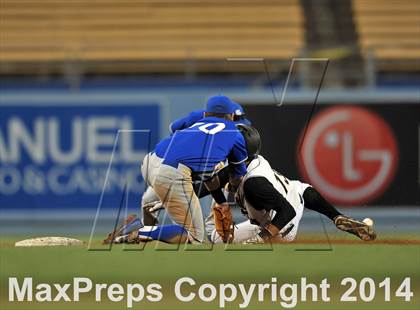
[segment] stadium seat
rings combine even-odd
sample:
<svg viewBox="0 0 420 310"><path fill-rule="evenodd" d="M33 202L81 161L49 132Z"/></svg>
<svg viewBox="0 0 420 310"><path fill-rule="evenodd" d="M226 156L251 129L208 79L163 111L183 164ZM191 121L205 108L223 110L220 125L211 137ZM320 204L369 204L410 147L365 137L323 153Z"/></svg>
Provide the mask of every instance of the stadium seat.
<svg viewBox="0 0 420 310"><path fill-rule="evenodd" d="M402 65L403 62L416 62L420 57L420 2L417 0L393 0L389 1L375 0L353 0L353 9L354 17L359 36L359 43L366 57L373 55L381 67L396 70L419 70L418 65Z"/></svg>
<svg viewBox="0 0 420 310"><path fill-rule="evenodd" d="M288 59L298 56L304 43L303 17L298 0L274 1L263 0L259 1L235 0L227 2L223 0L200 1L186 0L175 1L163 0L122 0L118 1L102 0L93 1L35 0L2 0L0 15L2 30L0 57L1 62L38 62L53 61L62 62L70 60L77 61L156 61L162 60L183 62L191 60L204 61L222 60L228 57L262 57L270 59Z"/></svg>

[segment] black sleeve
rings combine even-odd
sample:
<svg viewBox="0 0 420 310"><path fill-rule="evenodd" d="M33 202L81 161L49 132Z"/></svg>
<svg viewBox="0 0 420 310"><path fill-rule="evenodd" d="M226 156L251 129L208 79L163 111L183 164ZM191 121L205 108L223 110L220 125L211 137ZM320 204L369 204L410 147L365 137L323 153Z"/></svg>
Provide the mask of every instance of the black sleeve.
<svg viewBox="0 0 420 310"><path fill-rule="evenodd" d="M296 216L296 213L294 209L290 204L274 187L265 177L253 177L248 179L244 183L244 193L247 200L255 209L268 211L272 210L276 210L276 216L272 219L272 223L280 229L282 228Z"/></svg>
<svg viewBox="0 0 420 310"><path fill-rule="evenodd" d="M200 198L204 197L211 194L211 193L206 187L198 176L193 175L193 184L196 195ZM220 189L223 189L225 186L229 181L229 166L226 166L216 173L218 174L220 185Z"/></svg>
<svg viewBox="0 0 420 310"><path fill-rule="evenodd" d="M290 205L288 201L283 197L265 177L252 177L247 179L244 183L244 193L246 198L251 204L255 209L260 210L264 209L268 211L271 210L278 210L285 206Z"/></svg>

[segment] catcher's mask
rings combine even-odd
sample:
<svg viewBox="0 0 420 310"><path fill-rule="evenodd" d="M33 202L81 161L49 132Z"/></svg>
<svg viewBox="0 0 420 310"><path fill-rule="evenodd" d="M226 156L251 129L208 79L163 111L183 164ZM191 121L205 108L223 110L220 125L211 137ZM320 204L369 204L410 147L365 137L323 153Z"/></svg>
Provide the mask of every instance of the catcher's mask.
<svg viewBox="0 0 420 310"><path fill-rule="evenodd" d="M241 124L237 124L236 126L243 136L246 143L246 146L248 154L248 158L251 159L255 158L260 152L261 148L261 140L260 135L257 129L249 125Z"/></svg>

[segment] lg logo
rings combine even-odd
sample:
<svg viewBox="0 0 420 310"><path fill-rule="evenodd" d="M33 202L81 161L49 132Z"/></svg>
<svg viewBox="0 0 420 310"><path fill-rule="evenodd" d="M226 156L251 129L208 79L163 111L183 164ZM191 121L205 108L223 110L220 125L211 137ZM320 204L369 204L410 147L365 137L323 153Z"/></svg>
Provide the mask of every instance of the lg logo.
<svg viewBox="0 0 420 310"><path fill-rule="evenodd" d="M333 202L346 205L367 203L382 193L393 178L397 166L398 156L398 151L395 139L391 129L381 117L364 108L350 106L328 108L320 113L311 121L299 155L299 164L301 171L312 184Z"/></svg>

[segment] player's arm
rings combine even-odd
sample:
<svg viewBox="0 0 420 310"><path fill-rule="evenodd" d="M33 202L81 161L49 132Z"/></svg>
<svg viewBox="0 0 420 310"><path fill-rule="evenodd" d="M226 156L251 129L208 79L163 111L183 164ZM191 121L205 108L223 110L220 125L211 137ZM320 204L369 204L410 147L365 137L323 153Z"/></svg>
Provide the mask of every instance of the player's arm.
<svg viewBox="0 0 420 310"><path fill-rule="evenodd" d="M239 185L241 178L247 173L246 166L246 162L248 159L248 153L246 147L245 141L241 133L238 132L235 142L231 151L228 157L228 159L230 170L230 178L229 183L234 187Z"/></svg>
<svg viewBox="0 0 420 310"><path fill-rule="evenodd" d="M184 117L176 120L170 124L169 129L170 132L173 133L178 130L181 130L189 127L204 117L204 110L196 110Z"/></svg>
<svg viewBox="0 0 420 310"><path fill-rule="evenodd" d="M247 179L244 183L244 193L247 200L256 210L265 210L268 212L272 210L276 210L276 214L270 223L276 227L274 234L279 231L296 216L296 212L292 206L274 187L265 177L253 177Z"/></svg>
<svg viewBox="0 0 420 310"><path fill-rule="evenodd" d="M205 181L204 180L204 184L206 188L213 198L217 204L222 204L227 203L227 201L223 191L223 187L221 187L220 181L218 178L217 174L212 177L212 178Z"/></svg>
<svg viewBox="0 0 420 310"><path fill-rule="evenodd" d="M169 130L172 134L173 133L178 130L180 130L186 128L187 120L188 120L188 116L185 116L185 117L178 119L173 122L169 125Z"/></svg>
<svg viewBox="0 0 420 310"><path fill-rule="evenodd" d="M218 188L219 189L223 190L228 182L229 182L229 166L225 166L214 174L212 178L217 178L217 180L212 180L215 181L219 185ZM202 198L206 196L210 195L210 192L206 186L201 183L196 183L194 185L193 184L196 195L199 197L197 198Z"/></svg>

